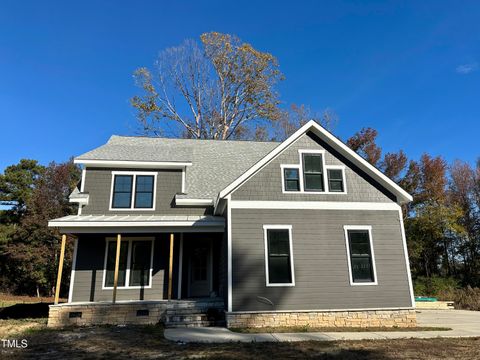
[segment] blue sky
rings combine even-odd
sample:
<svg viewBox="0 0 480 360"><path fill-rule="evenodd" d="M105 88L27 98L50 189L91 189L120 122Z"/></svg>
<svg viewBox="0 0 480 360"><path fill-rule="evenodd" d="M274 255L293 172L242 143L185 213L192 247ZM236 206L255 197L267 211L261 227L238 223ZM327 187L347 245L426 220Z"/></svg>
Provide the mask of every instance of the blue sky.
<svg viewBox="0 0 480 360"><path fill-rule="evenodd" d="M443 156L450 161L457 158L472 162L479 156L480 112L480 3L473 1L450 2L436 1L393 2L257 1L247 3L223 1L200 2L122 1L69 2L35 1L2 1L0 8L0 169L23 158L34 158L45 164L52 160L62 161L101 145L112 134L135 134L137 129L129 98L137 92L131 75L136 67L152 65L159 51L167 47L177 45L187 38L197 39L202 32L215 31L235 34L259 49L270 52L277 57L286 79L278 88L285 104L304 103L319 111L329 106L340 116L340 122L335 131L343 140L365 125L376 128L380 132L379 143L386 152L404 149L409 157L417 158L424 152Z"/></svg>

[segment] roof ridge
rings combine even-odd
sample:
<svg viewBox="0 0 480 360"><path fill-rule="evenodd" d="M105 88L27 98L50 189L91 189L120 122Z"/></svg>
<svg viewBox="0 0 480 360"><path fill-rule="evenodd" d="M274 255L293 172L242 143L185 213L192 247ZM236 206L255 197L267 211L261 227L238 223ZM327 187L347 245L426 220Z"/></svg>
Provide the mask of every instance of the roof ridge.
<svg viewBox="0 0 480 360"><path fill-rule="evenodd" d="M140 135L133 136L129 135L120 135L112 134L107 142L107 143L111 143L113 139L113 141L117 139L138 139L165 140L169 141L172 140L190 142L233 142L256 143L269 143L267 144L276 143L281 143L281 141L267 141L253 140L231 139L224 140L214 139L196 139L188 138L160 137Z"/></svg>

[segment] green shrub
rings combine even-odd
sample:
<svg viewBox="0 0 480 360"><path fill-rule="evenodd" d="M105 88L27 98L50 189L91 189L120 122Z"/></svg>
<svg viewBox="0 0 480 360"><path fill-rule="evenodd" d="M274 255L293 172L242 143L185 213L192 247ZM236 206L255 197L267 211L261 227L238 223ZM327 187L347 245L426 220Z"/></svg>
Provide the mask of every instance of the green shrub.
<svg viewBox="0 0 480 360"><path fill-rule="evenodd" d="M460 287L458 281L452 278L445 278L437 276L431 277L419 277L414 280L414 294L417 296L433 296L437 297L441 295L453 294L454 291Z"/></svg>
<svg viewBox="0 0 480 360"><path fill-rule="evenodd" d="M467 288L459 289L454 290L454 296L449 300L453 300L455 303L454 305L456 309L472 310L476 311L480 311L480 288L471 288L469 285Z"/></svg>
<svg viewBox="0 0 480 360"><path fill-rule="evenodd" d="M454 307L457 309L471 310L480 311L480 288L473 288L469 286L465 288L460 288L458 281L452 278L443 278L436 276L430 278L424 277L419 277L414 280L414 290L415 296L431 296L436 297L441 301L454 301Z"/></svg>

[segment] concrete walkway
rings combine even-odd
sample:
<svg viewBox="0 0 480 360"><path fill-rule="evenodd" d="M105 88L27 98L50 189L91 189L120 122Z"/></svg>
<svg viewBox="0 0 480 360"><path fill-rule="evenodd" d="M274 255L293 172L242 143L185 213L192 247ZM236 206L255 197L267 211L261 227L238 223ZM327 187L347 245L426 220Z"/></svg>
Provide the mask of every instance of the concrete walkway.
<svg viewBox="0 0 480 360"><path fill-rule="evenodd" d="M449 331L409 331L387 332L317 332L295 333L274 333L252 334L235 333L225 328L208 327L202 328L174 328L165 330L165 338L172 341L181 342L226 343L224 342L256 342L307 341L311 340L322 341L381 339L418 338L453 337L480 337L480 312L460 310L423 310L417 312L417 320L418 326L427 327L448 327L453 329Z"/></svg>

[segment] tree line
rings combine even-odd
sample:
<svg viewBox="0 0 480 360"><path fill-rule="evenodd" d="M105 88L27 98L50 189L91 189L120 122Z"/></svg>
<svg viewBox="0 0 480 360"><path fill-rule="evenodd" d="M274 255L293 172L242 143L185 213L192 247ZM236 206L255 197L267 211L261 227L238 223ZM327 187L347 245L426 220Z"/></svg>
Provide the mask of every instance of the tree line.
<svg viewBox="0 0 480 360"><path fill-rule="evenodd" d="M54 292L58 263L60 235L56 229L48 228L48 220L76 213L76 206L68 202L68 197L80 179L81 173L80 169L70 161L58 164L53 162L46 166L40 165L37 160L23 159L19 163L6 167L0 177L0 203L4 208L0 213L0 292L41 296L52 296ZM72 246L72 241L67 241L67 248L64 266L68 277L71 266ZM65 295L68 288L68 281L62 281L62 294Z"/></svg>

